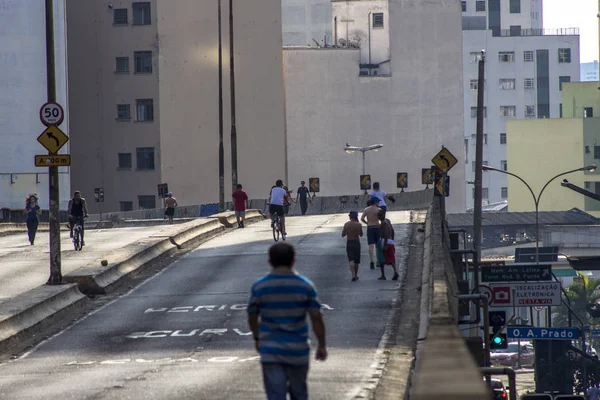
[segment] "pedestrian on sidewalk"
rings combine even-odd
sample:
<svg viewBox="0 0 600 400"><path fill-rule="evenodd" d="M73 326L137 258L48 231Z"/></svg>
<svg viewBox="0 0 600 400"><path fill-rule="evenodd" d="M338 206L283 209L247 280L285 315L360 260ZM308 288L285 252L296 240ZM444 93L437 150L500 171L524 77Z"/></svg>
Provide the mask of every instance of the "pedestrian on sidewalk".
<svg viewBox="0 0 600 400"><path fill-rule="evenodd" d="M169 224L173 224L173 218L175 211L175 207L179 206L175 197L174 198L172 192L168 192L167 194L167 198L165 200L165 213L164 213L167 217L169 221Z"/></svg>
<svg viewBox="0 0 600 400"><path fill-rule="evenodd" d="M316 288L310 280L299 274L293 269L295 262L295 248L287 243L280 242L269 248L269 262L272 268L270 273L258 279L252 286L247 311L249 325L253 335L255 346L261 358L264 386L268 400L286 400L288 392L293 400L308 400L307 376L309 367L309 329L306 316L310 317L312 327L318 342L315 358L322 361L326 360L327 356L325 337L325 328L321 312L321 304L317 296Z"/></svg>
<svg viewBox="0 0 600 400"><path fill-rule="evenodd" d="M41 209L38 204L38 199L35 194L31 194L27 199L26 206L23 213L27 215L26 222L27 228L30 245L34 245L35 238L39 223L39 216L42 214Z"/></svg>
<svg viewBox="0 0 600 400"><path fill-rule="evenodd" d="M359 279L357 274L360 262L361 254L361 248L360 239L363 235L362 226L358 220L358 213L352 210L349 214L349 221L344 226L342 232L342 237L347 237L346 249L352 277L351 281L356 281Z"/></svg>
<svg viewBox="0 0 600 400"><path fill-rule="evenodd" d="M367 202L367 206L364 210L361 217L361 221L367 225L367 241L369 246L370 270L375 268L376 253L375 255L376 245L379 239L380 223L378 216L380 209L377 205L379 202L378 198L373 197Z"/></svg>
<svg viewBox="0 0 600 400"><path fill-rule="evenodd" d="M301 187L298 188L296 202L298 203L299 200L301 211L301 215L303 216L306 214L309 201L312 206L312 201L310 197L310 193L309 190L305 185L305 181L301 181Z"/></svg>
<svg viewBox="0 0 600 400"><path fill-rule="evenodd" d="M379 266L381 270L381 275L379 280L386 280L385 272L384 270L386 264L392 266L394 273L392 280L397 280L399 277L398 271L396 266L394 238L395 234L390 220L384 217L386 216L384 211L380 210L378 214L378 218L380 222L380 240L378 241L377 248Z"/></svg>
<svg viewBox="0 0 600 400"><path fill-rule="evenodd" d="M245 215L245 211L249 208L248 203L248 198L249 200L247 193L243 189L242 185L238 184L236 187L236 191L233 192L232 197L234 201L234 208L237 224L238 222L238 228L244 228Z"/></svg>
<svg viewBox="0 0 600 400"><path fill-rule="evenodd" d="M384 213L387 212L387 205L385 201L386 198L392 202L393 203L395 203L395 198L388 196L386 192L382 191L380 188L380 183L378 182L374 182L373 185L373 190L370 191L369 194L372 197L376 197L378 200L378 207L384 211Z"/></svg>

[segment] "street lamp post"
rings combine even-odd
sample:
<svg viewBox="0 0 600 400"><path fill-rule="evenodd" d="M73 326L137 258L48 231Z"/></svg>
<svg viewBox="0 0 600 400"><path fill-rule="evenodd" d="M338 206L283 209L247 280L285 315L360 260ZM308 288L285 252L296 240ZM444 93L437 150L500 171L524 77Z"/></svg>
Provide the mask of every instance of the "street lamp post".
<svg viewBox="0 0 600 400"><path fill-rule="evenodd" d="M560 177L572 173L582 171L588 171L592 172L596 170L596 165L591 165L567 171L559 174L553 177L549 180L546 183L542 188L539 194L536 196L529 184L519 176L513 173L486 165L482 165L482 171L494 171L515 177L523 183L528 189L534 199L535 209L535 231L536 239L535 237L536 246L535 259L536 265L539 265L539 204L541 197L545 190L551 182ZM548 307L548 325L551 326L551 315L550 311L551 307Z"/></svg>
<svg viewBox="0 0 600 400"><path fill-rule="evenodd" d="M344 150L346 153L351 154L357 152L357 151L362 153L362 174L364 175L366 174L365 169L365 153L368 151L377 151L384 146L382 145L384 144L374 144L369 146L363 147L352 146L347 143L345 144ZM365 193L367 193L366 191L365 189Z"/></svg>

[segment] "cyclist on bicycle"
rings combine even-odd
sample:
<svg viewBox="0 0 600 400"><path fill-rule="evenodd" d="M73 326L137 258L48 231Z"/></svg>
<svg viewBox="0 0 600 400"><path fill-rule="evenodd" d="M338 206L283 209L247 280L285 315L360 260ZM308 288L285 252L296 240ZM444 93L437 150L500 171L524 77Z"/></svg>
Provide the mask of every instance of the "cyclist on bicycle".
<svg viewBox="0 0 600 400"><path fill-rule="evenodd" d="M285 220L284 205L284 201L287 196L287 193L285 189L283 189L283 184L282 180L277 180L275 187L272 188L270 193L268 202L269 204L269 212L272 216L276 213L280 218L280 223L281 231L283 235L287 235L285 228Z"/></svg>
<svg viewBox="0 0 600 400"><path fill-rule="evenodd" d="M88 216L87 204L85 199L81 197L81 193L78 190L74 192L74 197L69 201L68 206L68 214L70 233L70 237L73 238L73 229L78 218L82 227L81 234L81 245L84 246L84 223L83 218Z"/></svg>

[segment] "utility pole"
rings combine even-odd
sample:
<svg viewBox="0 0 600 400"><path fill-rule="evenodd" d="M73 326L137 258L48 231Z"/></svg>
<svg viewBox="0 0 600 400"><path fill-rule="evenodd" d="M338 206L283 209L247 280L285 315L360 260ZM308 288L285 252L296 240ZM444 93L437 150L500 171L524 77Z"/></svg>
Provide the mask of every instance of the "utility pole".
<svg viewBox="0 0 600 400"><path fill-rule="evenodd" d="M482 50L479 62L478 75L477 113L476 132L475 172L475 178L474 219L474 230L473 247L477 260L474 260L474 265L478 268L481 257L482 223L482 172L484 114L484 98L485 50ZM478 270L473 273L478 273Z"/></svg>
<svg viewBox="0 0 600 400"><path fill-rule="evenodd" d="M237 147L236 111L235 88L234 48L234 40L233 17L233 0L229 0L229 29L230 49L229 47L230 55L230 98L231 104L230 108L231 112L231 152L232 174L232 190L235 191L238 183Z"/></svg>
<svg viewBox="0 0 600 400"><path fill-rule="evenodd" d="M218 151L219 165L219 199L220 211L223 212L225 208L224 195L224 158L223 135L223 91L222 84L223 86L222 67L222 29L221 6L221 0L218 0L218 77L219 81L218 85L219 121L219 147Z"/></svg>
<svg viewBox="0 0 600 400"><path fill-rule="evenodd" d="M49 210L50 274L47 284L52 285L62 284L61 259L60 226L60 210L59 179L58 166L51 166L49 169ZM53 6L53 0L45 0L46 43L47 90L47 101L55 103L56 99L55 55L54 44L54 29Z"/></svg>

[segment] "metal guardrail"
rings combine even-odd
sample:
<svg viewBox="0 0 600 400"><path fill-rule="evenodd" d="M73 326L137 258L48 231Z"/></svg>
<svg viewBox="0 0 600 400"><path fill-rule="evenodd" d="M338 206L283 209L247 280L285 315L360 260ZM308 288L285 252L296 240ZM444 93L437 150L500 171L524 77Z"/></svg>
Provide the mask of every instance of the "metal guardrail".
<svg viewBox="0 0 600 400"><path fill-rule="evenodd" d="M523 29L512 31L509 29L500 30L500 36L505 37L516 37L520 36L524 37L535 36L560 36L579 35L579 28L565 28L551 29L543 28L537 29L532 28L528 29Z"/></svg>

